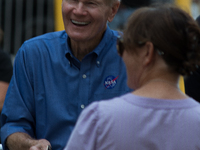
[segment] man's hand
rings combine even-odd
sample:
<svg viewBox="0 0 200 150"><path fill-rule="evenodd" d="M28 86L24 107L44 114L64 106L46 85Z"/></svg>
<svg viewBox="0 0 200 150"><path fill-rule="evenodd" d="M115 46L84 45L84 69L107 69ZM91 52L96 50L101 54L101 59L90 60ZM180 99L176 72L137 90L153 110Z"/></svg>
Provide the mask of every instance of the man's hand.
<svg viewBox="0 0 200 150"><path fill-rule="evenodd" d="M9 150L51 150L51 146L50 142L45 139L36 140L30 137L28 134L24 133L16 132L18 133L14 133L9 136L8 136L7 140L6 145L7 146Z"/></svg>
<svg viewBox="0 0 200 150"><path fill-rule="evenodd" d="M37 141L36 145L30 147L30 150L51 150L51 146L49 142L50 141L48 141L44 139L40 139L42 140L38 140L38 143Z"/></svg>

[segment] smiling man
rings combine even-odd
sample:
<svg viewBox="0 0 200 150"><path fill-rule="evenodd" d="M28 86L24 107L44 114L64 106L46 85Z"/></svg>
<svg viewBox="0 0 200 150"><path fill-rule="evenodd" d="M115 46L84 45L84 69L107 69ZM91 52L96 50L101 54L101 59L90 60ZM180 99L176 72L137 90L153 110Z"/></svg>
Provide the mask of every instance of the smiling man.
<svg viewBox="0 0 200 150"><path fill-rule="evenodd" d="M103 99L107 99L125 94L130 91L126 84L126 75L125 66L122 60L117 54L116 43L118 32L112 30L107 27L107 21L111 22L116 14L120 4L119 0L63 0L62 7L63 20L65 27L65 31L49 33L29 40L22 45L17 54L15 60L13 77L10 84L2 113L2 123L1 134L4 150L44 150L48 149L59 150L63 150L76 123L78 117L82 110L91 103Z"/></svg>

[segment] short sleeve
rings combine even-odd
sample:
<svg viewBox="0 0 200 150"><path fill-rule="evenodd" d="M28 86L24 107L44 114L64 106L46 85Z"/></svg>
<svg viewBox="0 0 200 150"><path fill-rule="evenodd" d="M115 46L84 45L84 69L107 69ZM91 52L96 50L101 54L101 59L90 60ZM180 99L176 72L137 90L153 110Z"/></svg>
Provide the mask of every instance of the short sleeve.
<svg viewBox="0 0 200 150"><path fill-rule="evenodd" d="M98 102L94 102L84 110L83 111L79 117L79 118L75 127L65 148L64 150L95 150L95 145L98 132Z"/></svg>

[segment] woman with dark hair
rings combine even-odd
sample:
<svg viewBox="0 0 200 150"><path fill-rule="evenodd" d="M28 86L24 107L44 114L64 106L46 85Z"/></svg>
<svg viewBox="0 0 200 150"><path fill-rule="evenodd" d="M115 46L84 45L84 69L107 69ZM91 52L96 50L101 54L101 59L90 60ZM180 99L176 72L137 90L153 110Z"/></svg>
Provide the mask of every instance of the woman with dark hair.
<svg viewBox="0 0 200 150"><path fill-rule="evenodd" d="M184 94L179 88L178 82L181 75L186 75L191 74L197 69L200 64L200 30L194 19L188 14L182 10L174 6L165 5L161 6L144 7L137 10L131 16L125 29L123 38L119 39L118 47L119 53L122 57L126 65L128 81L127 82L129 87L135 90L131 93L106 101L95 102L84 110L80 116L78 121L65 150L200 150L200 104L193 99Z"/></svg>

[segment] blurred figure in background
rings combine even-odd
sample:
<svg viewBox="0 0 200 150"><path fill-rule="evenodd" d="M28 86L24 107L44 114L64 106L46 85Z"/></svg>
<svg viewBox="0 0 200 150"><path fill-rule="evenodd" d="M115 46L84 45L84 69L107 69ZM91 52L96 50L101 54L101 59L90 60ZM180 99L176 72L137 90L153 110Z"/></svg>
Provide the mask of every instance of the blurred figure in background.
<svg viewBox="0 0 200 150"><path fill-rule="evenodd" d="M200 11L200 0L191 0L191 14L195 20L196 18L197 20L198 15L199 17Z"/></svg>
<svg viewBox="0 0 200 150"><path fill-rule="evenodd" d="M2 47L3 43L3 31L0 26L0 111L1 113L4 102L5 97L9 84L10 81L12 76L12 64L11 59L9 54L4 51L3 51Z"/></svg>
<svg viewBox="0 0 200 150"><path fill-rule="evenodd" d="M185 90L186 94L187 94L199 102L200 102L200 68L198 68L197 71L193 72L194 73L190 75L186 77L185 78L184 82L185 84ZM196 20L199 26L200 26L200 16L198 16Z"/></svg>
<svg viewBox="0 0 200 150"><path fill-rule="evenodd" d="M65 150L156 150L200 150L200 104L193 99L184 94L179 87L179 79L181 75L187 75L195 71L200 64L200 29L197 23L189 14L174 6L164 5L159 6L146 7L136 10L131 16L124 31L124 37L119 38L118 47L118 51L125 63L127 71L128 85L131 89L135 89L134 91L123 96L104 101L95 102L89 106L82 112L67 144Z"/></svg>
<svg viewBox="0 0 200 150"><path fill-rule="evenodd" d="M144 6L148 6L150 4L150 0L121 0L121 4L118 12L114 18L113 21L108 23L109 27L114 30L123 30L124 26L126 23L129 16L138 8Z"/></svg>
<svg viewBox="0 0 200 150"><path fill-rule="evenodd" d="M137 9L141 7L150 5L156 3L163 3L161 4L170 3L174 3L174 0L121 0L121 4L118 12L112 22L109 22L108 24L111 29L116 30L122 31L124 28L124 26L127 22L128 17Z"/></svg>
<svg viewBox="0 0 200 150"><path fill-rule="evenodd" d="M11 79L13 70L12 70L13 68L11 60L10 55L4 51L3 51L2 47L3 43L3 34L4 34L2 29L1 28L0 26L0 113L1 113L3 106L5 98L9 84L9 83ZM0 123L1 125L1 121L0 119Z"/></svg>

